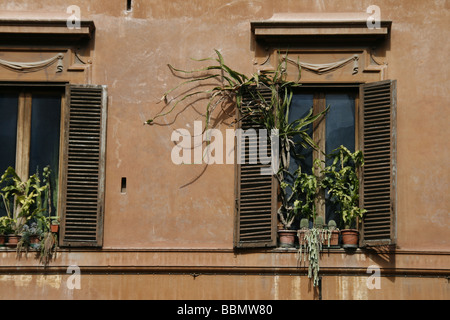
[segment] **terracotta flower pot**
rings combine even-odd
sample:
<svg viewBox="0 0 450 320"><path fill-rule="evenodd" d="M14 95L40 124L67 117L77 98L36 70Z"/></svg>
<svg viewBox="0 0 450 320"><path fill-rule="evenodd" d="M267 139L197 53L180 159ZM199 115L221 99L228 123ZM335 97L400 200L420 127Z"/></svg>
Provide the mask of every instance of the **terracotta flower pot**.
<svg viewBox="0 0 450 320"><path fill-rule="evenodd" d="M358 246L359 238L359 234L358 230L352 229L343 229L345 230L341 230L342 239L342 243L344 248L357 248Z"/></svg>
<svg viewBox="0 0 450 320"><path fill-rule="evenodd" d="M285 248L292 248L294 247L295 239L297 232L296 230L278 230L279 240L280 247Z"/></svg>
<svg viewBox="0 0 450 320"><path fill-rule="evenodd" d="M51 232L53 233L57 233L59 229L59 225L57 224L51 224L50 229L51 227Z"/></svg>
<svg viewBox="0 0 450 320"><path fill-rule="evenodd" d="M40 242L40 240L38 236L36 235L32 235L34 236L30 236L29 243L30 241L30 246L32 247L36 247Z"/></svg>
<svg viewBox="0 0 450 320"><path fill-rule="evenodd" d="M7 239L6 235L0 235L0 246L4 246L6 242L6 237Z"/></svg>
<svg viewBox="0 0 450 320"><path fill-rule="evenodd" d="M328 240L328 235L324 235L323 247L325 248L329 246L332 247L340 246L339 245L339 236L340 232L337 230L333 230L331 234L330 240L329 238Z"/></svg>
<svg viewBox="0 0 450 320"><path fill-rule="evenodd" d="M21 238L21 236L12 234L11 234L9 235L8 236L8 243L7 241L6 245L12 247L17 246L17 245Z"/></svg>

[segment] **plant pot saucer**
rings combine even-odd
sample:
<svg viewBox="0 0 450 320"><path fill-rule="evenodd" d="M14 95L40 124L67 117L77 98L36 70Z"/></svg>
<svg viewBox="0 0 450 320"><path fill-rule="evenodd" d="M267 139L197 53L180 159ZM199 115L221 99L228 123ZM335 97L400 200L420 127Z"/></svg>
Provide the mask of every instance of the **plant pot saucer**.
<svg viewBox="0 0 450 320"><path fill-rule="evenodd" d="M342 248L352 250L354 250L358 248L358 245L354 244L344 244L343 243Z"/></svg>
<svg viewBox="0 0 450 320"><path fill-rule="evenodd" d="M328 246L327 244L323 244L322 247L323 250L334 249L340 249L341 247L341 245L337 244L339 245L332 245Z"/></svg>

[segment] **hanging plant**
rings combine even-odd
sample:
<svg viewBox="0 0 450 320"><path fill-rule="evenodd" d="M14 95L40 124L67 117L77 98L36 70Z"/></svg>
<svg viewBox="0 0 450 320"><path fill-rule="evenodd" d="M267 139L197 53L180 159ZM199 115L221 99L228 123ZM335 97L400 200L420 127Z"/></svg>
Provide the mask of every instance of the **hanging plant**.
<svg viewBox="0 0 450 320"><path fill-rule="evenodd" d="M241 121L246 117L251 117L252 121L263 125L267 132L271 133L273 129L277 130L280 145L279 160L280 166L276 174L280 187L281 205L278 210L278 214L285 229L290 229L295 218L300 212L293 205L297 193L288 191L296 188L286 178L293 175L289 172L290 156L298 145L304 148L318 148L308 134L308 126L327 112L328 108L319 114L314 115L312 106L306 117L289 122L289 109L293 94L293 88L298 87L301 71L300 64L294 64L298 69L298 78L297 82L287 80L287 56L281 57L275 70L255 73L249 76L234 70L224 63L224 59L219 51L215 50L217 58L208 58L195 61L213 61L215 64L194 70L184 70L176 68L169 64L169 69L175 72L191 77L163 94L161 100L169 104L173 102L169 100L169 95L181 87L196 85L185 94L177 98L169 110L158 114L144 123L152 126L157 119L166 116L175 110L178 104L194 96L206 96L208 100L205 112L205 131L209 128L211 121L211 116L217 108L229 103L234 104L243 116L235 122ZM205 81L212 81L216 81L218 85L202 90L195 89L205 87ZM261 95L261 88L271 93L269 98ZM251 98L244 99L244 95Z"/></svg>

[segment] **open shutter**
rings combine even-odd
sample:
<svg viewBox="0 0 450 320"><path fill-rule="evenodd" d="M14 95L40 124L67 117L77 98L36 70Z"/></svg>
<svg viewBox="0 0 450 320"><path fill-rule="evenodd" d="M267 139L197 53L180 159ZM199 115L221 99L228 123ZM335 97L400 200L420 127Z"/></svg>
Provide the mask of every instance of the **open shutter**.
<svg viewBox="0 0 450 320"><path fill-rule="evenodd" d="M362 222L361 246L394 245L396 241L396 80L391 80L377 82L361 85L360 135L360 146L363 151L365 159L365 164L362 169L362 175L360 193L360 205L368 211Z"/></svg>
<svg viewBox="0 0 450 320"><path fill-rule="evenodd" d="M263 164L258 160L256 164L250 162L250 156L255 157L259 150L259 129L264 129L263 125L255 123L254 117L258 114L249 115L249 111L241 115L238 110L238 119L242 119L238 126L244 134L237 138L239 146L245 147L241 152L240 162L236 162L236 216L235 239L235 247L242 248L249 247L253 248L258 247L274 247L277 243L277 238L276 227L277 223L276 210L276 191L277 183L274 175L265 175L261 174L262 170L271 170L271 164ZM251 94L244 95L242 104L250 107L254 102ZM271 96L270 90L259 90L259 94L270 102ZM270 155L270 144L268 141L266 155ZM252 128L255 134L248 134ZM250 145L258 147L251 149ZM239 158L239 152L235 153Z"/></svg>
<svg viewBox="0 0 450 320"><path fill-rule="evenodd" d="M102 239L104 200L106 121L107 92L105 86L87 85L68 85L66 89L65 123L64 142L63 172L62 176L61 223L60 246L87 246L102 247Z"/></svg>

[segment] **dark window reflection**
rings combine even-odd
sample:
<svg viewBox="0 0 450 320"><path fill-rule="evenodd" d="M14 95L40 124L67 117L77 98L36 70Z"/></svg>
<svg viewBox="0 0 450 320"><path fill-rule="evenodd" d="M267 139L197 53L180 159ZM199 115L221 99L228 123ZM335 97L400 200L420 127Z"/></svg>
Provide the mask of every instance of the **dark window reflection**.
<svg viewBox="0 0 450 320"><path fill-rule="evenodd" d="M18 94L0 93L0 177L9 166L15 167L16 147L17 128L18 108ZM4 207L3 201L0 197L0 216L6 215L6 211ZM0 185L0 189L5 186Z"/></svg>
<svg viewBox="0 0 450 320"><path fill-rule="evenodd" d="M59 161L60 128L61 110L61 95L33 95L32 102L31 131L30 162L29 170L31 175L39 171L42 180L42 172L44 167L49 166L51 170L51 185L53 197L52 202L53 206L52 211L53 216L56 211L56 202Z"/></svg>

